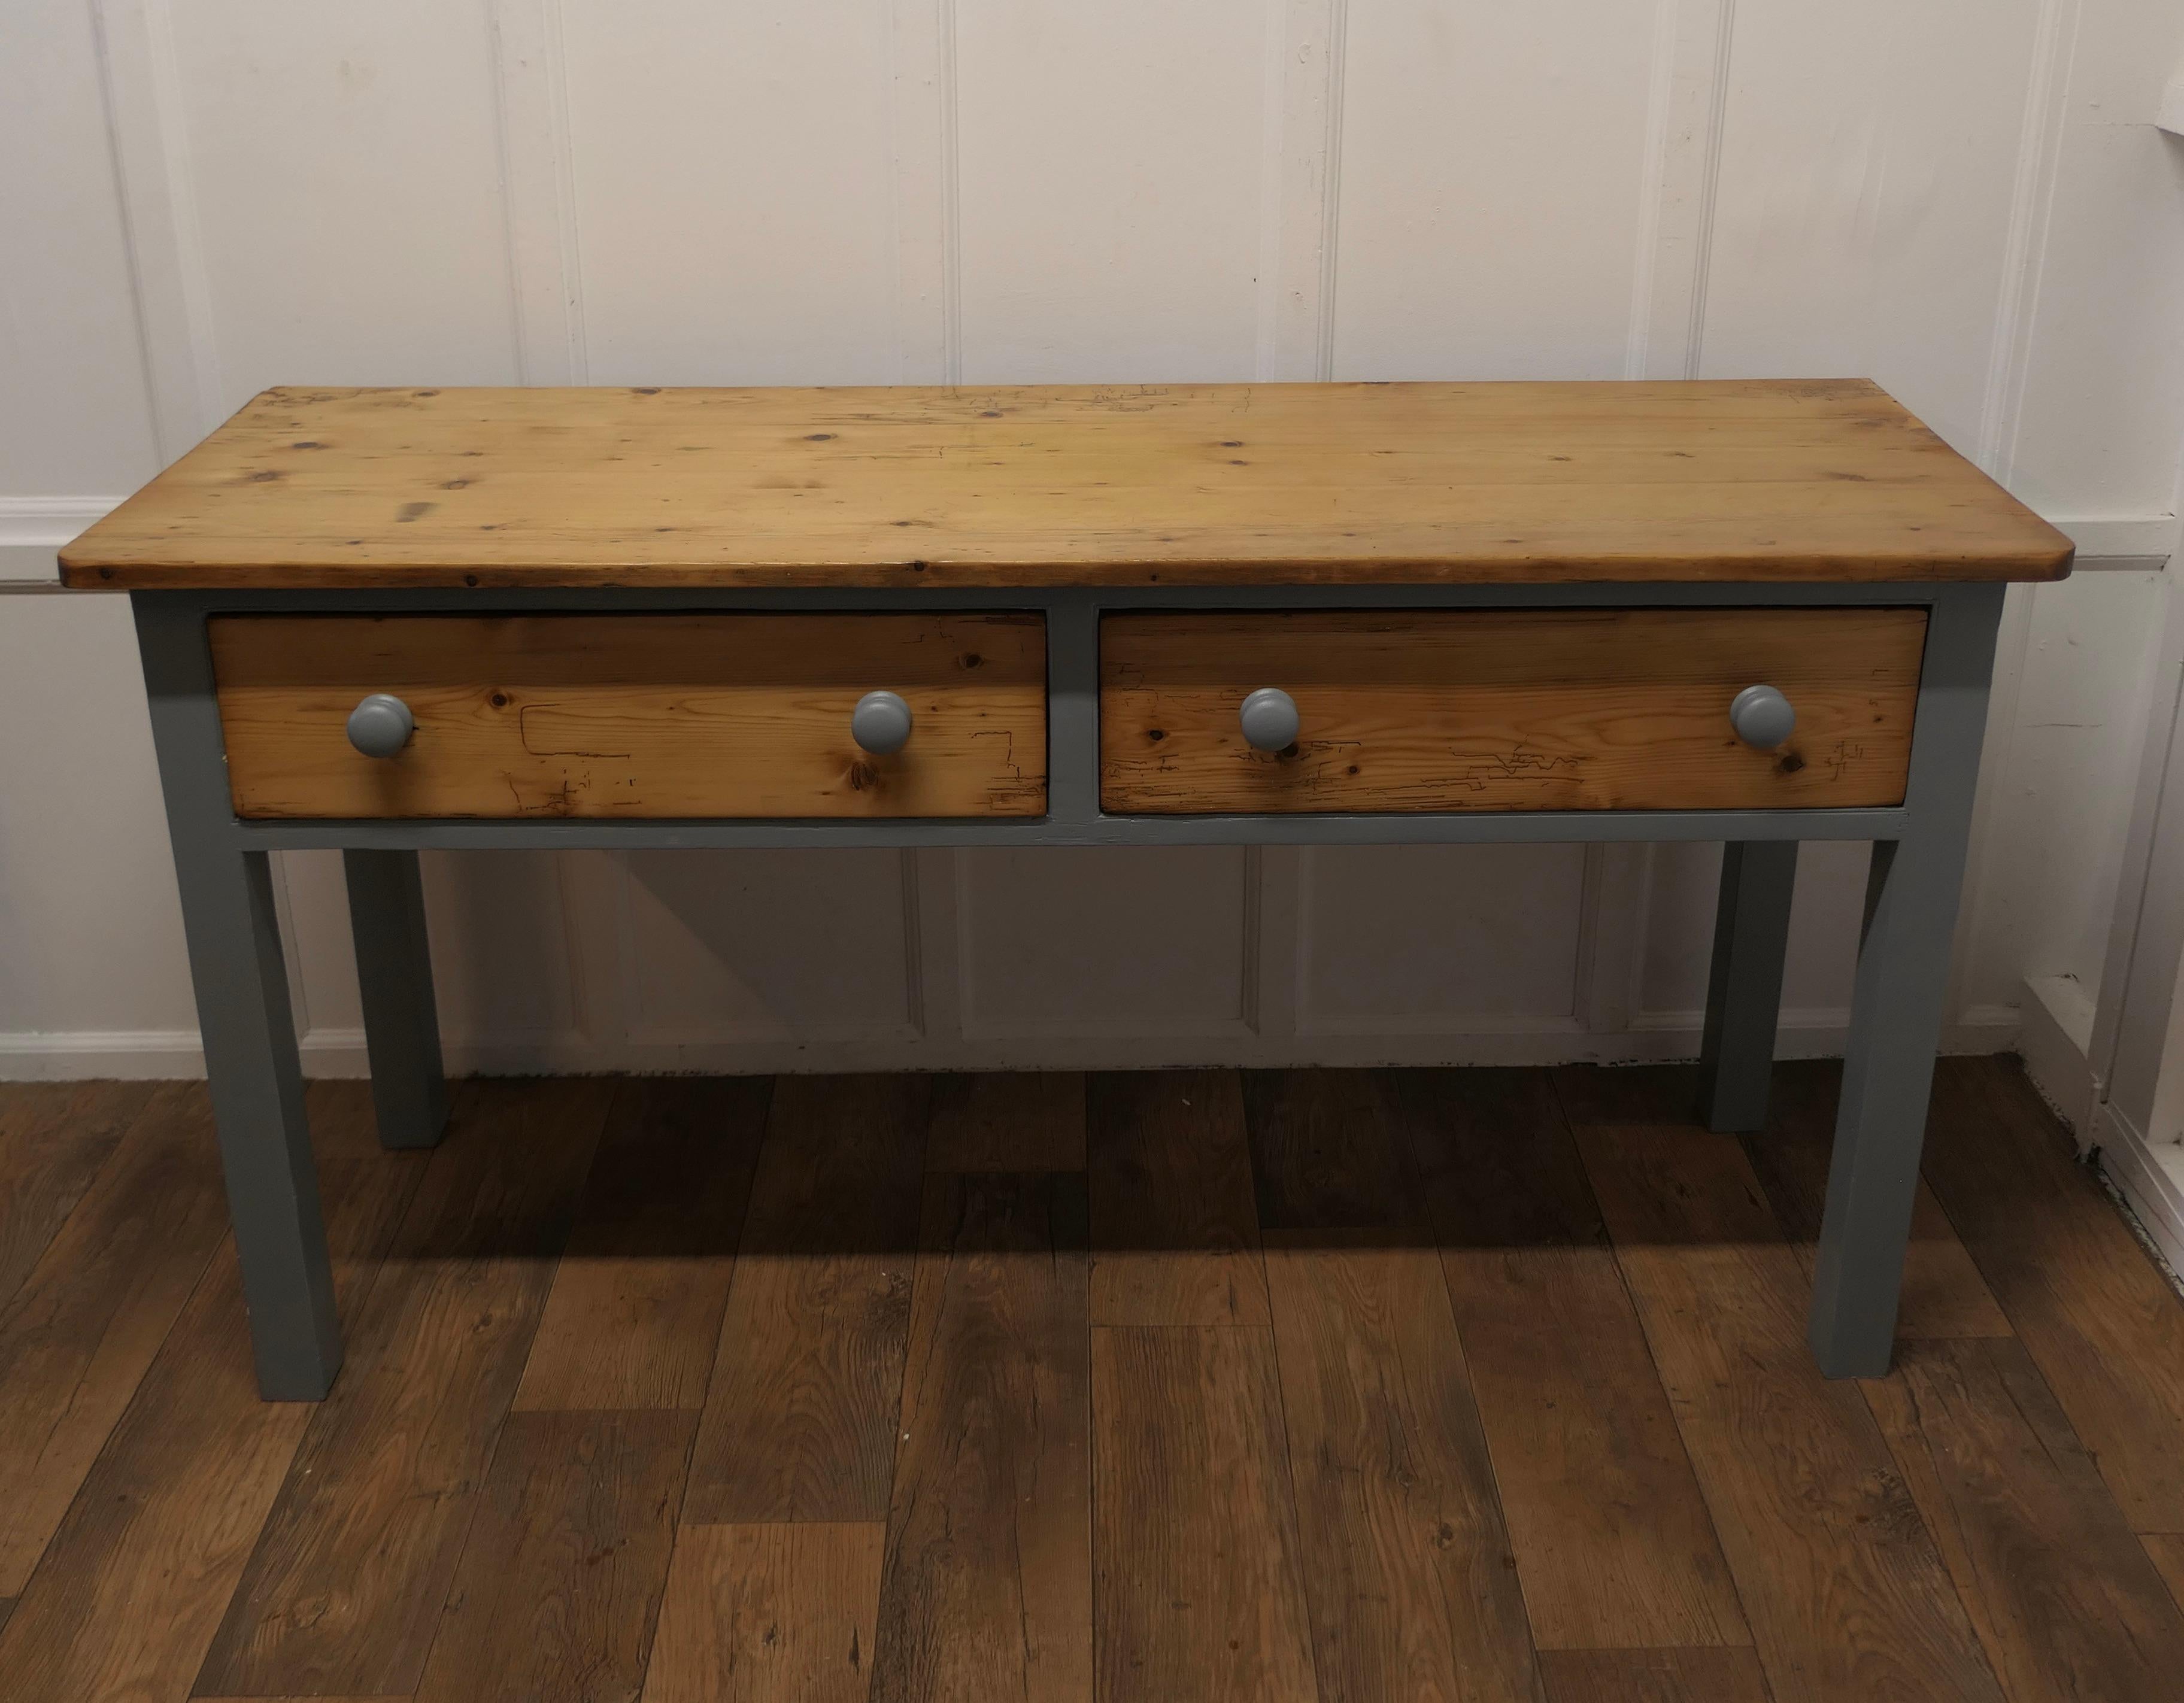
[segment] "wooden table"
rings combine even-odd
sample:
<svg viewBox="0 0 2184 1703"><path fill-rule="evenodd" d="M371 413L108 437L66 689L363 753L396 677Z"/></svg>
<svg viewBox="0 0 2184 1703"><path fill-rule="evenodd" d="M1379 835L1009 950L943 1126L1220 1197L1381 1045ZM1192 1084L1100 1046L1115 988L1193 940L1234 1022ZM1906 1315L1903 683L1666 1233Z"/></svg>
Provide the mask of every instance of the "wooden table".
<svg viewBox="0 0 2184 1703"><path fill-rule="evenodd" d="M447 1113L416 860L419 848L1724 841L1699 1110L1716 1130L1762 1126L1797 843L1870 840L1875 849L1810 1332L1830 1376L1877 1374L1888 1366L2004 582L2062 576L2071 546L1866 381L1800 381L777 390L270 390L62 554L70 586L129 590L134 605L262 1391L273 1399L321 1397L342 1355L266 854L286 847L343 849L382 1139L407 1148L436 1142Z"/></svg>

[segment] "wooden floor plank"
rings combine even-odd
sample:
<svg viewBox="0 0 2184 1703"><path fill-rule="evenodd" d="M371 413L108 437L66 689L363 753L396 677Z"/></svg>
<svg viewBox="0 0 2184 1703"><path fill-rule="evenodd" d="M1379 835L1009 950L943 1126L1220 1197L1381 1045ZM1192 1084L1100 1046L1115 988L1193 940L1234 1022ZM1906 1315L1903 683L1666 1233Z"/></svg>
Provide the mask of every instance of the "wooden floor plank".
<svg viewBox="0 0 2184 1703"><path fill-rule="evenodd" d="M930 1171L1021 1172L1084 1170L1085 1163L1085 1078L1072 1072L979 1072L937 1076L933 1078L926 1162Z"/></svg>
<svg viewBox="0 0 2184 1703"><path fill-rule="evenodd" d="M198 1689L209 1694L370 1694L414 1691L473 1514L495 1439L508 1411L613 1091L604 1078L471 1082L459 1090L448 1136L434 1152L387 1262L349 1338L348 1362L329 1397L318 1408L206 1661Z"/></svg>
<svg viewBox="0 0 2184 1703"><path fill-rule="evenodd" d="M866 1703L886 1528L876 1522L793 1524L684 1526L679 1531L643 1695L643 1703Z"/></svg>
<svg viewBox="0 0 2184 1703"><path fill-rule="evenodd" d="M18 1594L220 1242L227 1223L213 1121L202 1084L170 1084L153 1094L0 1315L0 1596Z"/></svg>
<svg viewBox="0 0 2184 1703"><path fill-rule="evenodd" d="M1501 1490L1533 1633L1540 1648L1639 1648L1748 1644L1749 1635L1715 1532L1547 1072L1474 1070L1397 1072L1399 1098Z"/></svg>
<svg viewBox="0 0 2184 1703"><path fill-rule="evenodd" d="M1318 1696L1271 1332L1253 1328L1096 1328L1093 1335L1095 1652L1098 1695L1105 1703L1313 1703Z"/></svg>
<svg viewBox="0 0 2184 1703"><path fill-rule="evenodd" d="M0 1670L25 1699L180 1699L186 1696L315 1410L305 1404L266 1404L259 1397L237 1262L230 1243L214 1254L0 1636ZM307 1101L325 1196L337 1303L344 1318L354 1318L365 1301L425 1162L422 1155L381 1151L366 1083L315 1083Z"/></svg>
<svg viewBox="0 0 2184 1703"><path fill-rule="evenodd" d="M2173 1598L2181 1606L2184 1606L2184 1534L2141 1534L2141 1544L2163 1578Z"/></svg>
<svg viewBox="0 0 2184 1703"><path fill-rule="evenodd" d="M1075 1174L930 1176L928 1179L872 1676L872 1703L1089 1702L1093 1696L1089 1367L1084 1186Z"/></svg>
<svg viewBox="0 0 2184 1703"><path fill-rule="evenodd" d="M1586 1166L1720 1537L1766 1673L1780 1703L1870 1703L1873 1699L1998 1700L2001 1696L1949 1577L1856 1383L1821 1379L1803 1338L1808 1283L1736 1139L1685 1123L1645 1125L1601 1121L1646 1108L1646 1083L1602 1082L1647 1072L1572 1069L1557 1077Z"/></svg>
<svg viewBox="0 0 2184 1703"><path fill-rule="evenodd" d="M676 1077L632 1081L618 1094L591 1169L514 1404L515 1410L698 1409L706 1390L772 1088L767 1077Z"/></svg>
<svg viewBox="0 0 2184 1703"><path fill-rule="evenodd" d="M11 1299L155 1090L152 1082L54 1082L0 1085L0 1306Z"/></svg>
<svg viewBox="0 0 2184 1703"><path fill-rule="evenodd" d="M1393 1088L1389 1073L1376 1071L1300 1070L1245 1072L1241 1082L1261 1230L1414 1226L1423 1223L1422 1208L1390 1099Z"/></svg>
<svg viewBox="0 0 2184 1703"><path fill-rule="evenodd" d="M1563 1650L1541 1652L1549 1703L1770 1703L1769 1693L1756 1654L1749 1648L1717 1648Z"/></svg>
<svg viewBox="0 0 2184 1703"><path fill-rule="evenodd" d="M638 1697L669 1567L675 1520L695 1415L667 1410L614 1413L534 1412L511 1414L502 1430L476 1518L416 1694L419 1703L582 1703Z"/></svg>
<svg viewBox="0 0 2184 1703"><path fill-rule="evenodd" d="M1435 1250L1400 1230L1268 1232L1267 1259L1286 1427L1320 1696L1326 1700L1402 1699L1432 1703L1532 1703L1541 1695L1524 1603L1464 1361Z"/></svg>
<svg viewBox="0 0 2184 1703"><path fill-rule="evenodd" d="M1093 1241L1091 1308L1095 1326L1265 1326L1268 1318L1250 1156L1237 1073L1208 1071L1099 1074L1088 1081L1088 1170Z"/></svg>
<svg viewBox="0 0 2184 1703"><path fill-rule="evenodd" d="M1765 1132L1744 1138L1742 1144L1776 1216L1809 1272L1821 1224L1841 1077L1841 1063L1831 1060L1782 1062L1774 1067L1770 1118ZM2009 1336L2012 1327L1929 1185L1922 1180L1916 1193L1910 1240L1906 1255L1897 1333L1900 1338Z"/></svg>
<svg viewBox="0 0 2184 1703"><path fill-rule="evenodd" d="M2021 1344L2009 1340L1908 1342L1900 1346L1895 1373L1863 1386L1898 1464L1936 1538L2005 1691L2013 1699L2133 1700L2163 1696L2184 1679L2184 1618Z"/></svg>
<svg viewBox="0 0 2184 1703"><path fill-rule="evenodd" d="M1925 1167L1947 1212L2135 1530L2184 1533L2184 1305L2163 1279L2090 1172L2075 1162L2067 1137L2012 1060L1944 1060L1937 1072Z"/></svg>
<svg viewBox="0 0 2184 1703"><path fill-rule="evenodd" d="M895 1444L918 1219L928 1082L918 1076L784 1077L777 1082L691 1468L682 1518L686 1523L762 1523L787 1521L885 1522Z"/></svg>

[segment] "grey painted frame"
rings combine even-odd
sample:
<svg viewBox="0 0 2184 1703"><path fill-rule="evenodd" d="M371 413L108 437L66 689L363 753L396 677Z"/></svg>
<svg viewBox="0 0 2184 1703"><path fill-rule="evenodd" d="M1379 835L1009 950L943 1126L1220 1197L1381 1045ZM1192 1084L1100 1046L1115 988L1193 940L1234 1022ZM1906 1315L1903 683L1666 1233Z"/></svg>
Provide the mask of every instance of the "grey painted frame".
<svg viewBox="0 0 2184 1703"><path fill-rule="evenodd" d="M368 1042L390 1143L431 1141L443 1114L421 916L414 901L414 854L421 849L1400 843L1703 841L1732 842L1709 1005L1707 1114L1718 1128L1763 1123L1793 844L1769 857L1769 844L1811 839L1875 842L1877 851L1815 1288L1812 1344L1828 1376L1867 1375L1887 1367L1986 706L2002 584L1585 584L1540 586L1175 587L742 590L139 591L132 595L262 1383L269 1396L322 1395L338 1366L339 1352L272 906L259 901L268 850L339 847L374 886L355 912L369 945ZM897 821L239 821L232 813L204 622L210 615L652 612L739 610L1024 609L1045 614L1048 643L1049 810L1038 818ZM1930 611L1906 797L1899 808L1839 810L1127 816L1102 812L1098 797L1098 621L1106 610L1873 606L1921 605Z"/></svg>

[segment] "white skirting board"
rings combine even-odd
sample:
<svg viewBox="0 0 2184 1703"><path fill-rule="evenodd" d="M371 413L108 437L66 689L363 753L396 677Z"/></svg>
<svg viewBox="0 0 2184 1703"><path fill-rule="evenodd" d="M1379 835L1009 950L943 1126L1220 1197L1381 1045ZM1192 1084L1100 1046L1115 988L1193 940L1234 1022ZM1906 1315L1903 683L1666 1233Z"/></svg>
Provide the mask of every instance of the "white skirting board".
<svg viewBox="0 0 2184 1703"><path fill-rule="evenodd" d="M2070 1130L2082 1155L2094 1144L2098 1086L2087 1058L2095 1012L2093 1001L2076 978L2059 976L2031 978L2025 984L2022 1031L2016 1047L2036 1087Z"/></svg>
<svg viewBox="0 0 2184 1703"><path fill-rule="evenodd" d="M1245 1025L1205 1033L1076 1032L972 1039L922 1037L911 1031L758 1039L682 1038L604 1039L572 1032L447 1041L446 1062L452 1075L756 1073L911 1070L1120 1070L1175 1067L1422 1066L1661 1062L1696 1057L1700 1037L1698 1012L1642 1013L1630 1029L1588 1032L1575 1023L1526 1020L1493 1027L1491 1019L1424 1031L1261 1035ZM0 1033L0 1081L196 1077L203 1072L195 1031L176 1030ZM1786 1011L1777 1054L1785 1059L1840 1056L1844 1046L1847 1014L1836 1009ZM347 1079L367 1074L363 1035L354 1028L311 1030L300 1043L306 1076ZM1944 1049L1955 1055L2008 1051L2018 1041L2018 1013L2001 1007L1975 1009L1944 1034Z"/></svg>
<svg viewBox="0 0 2184 1703"><path fill-rule="evenodd" d="M2093 1121L2102 1171L2114 1183L2173 1270L2184 1273L2184 1146L2152 1143L2110 1105L2103 1105Z"/></svg>
<svg viewBox="0 0 2184 1703"><path fill-rule="evenodd" d="M2025 985L2025 1023L2016 1048L2036 1089L2070 1127L2081 1154L2098 1149L2100 1169L2123 1197L2171 1267L2184 1272L2184 1147L2152 1142L2113 1105L2100 1099L2100 1084L2087 1057L2093 1013L2092 1003L2075 979L2058 977L2029 979Z"/></svg>

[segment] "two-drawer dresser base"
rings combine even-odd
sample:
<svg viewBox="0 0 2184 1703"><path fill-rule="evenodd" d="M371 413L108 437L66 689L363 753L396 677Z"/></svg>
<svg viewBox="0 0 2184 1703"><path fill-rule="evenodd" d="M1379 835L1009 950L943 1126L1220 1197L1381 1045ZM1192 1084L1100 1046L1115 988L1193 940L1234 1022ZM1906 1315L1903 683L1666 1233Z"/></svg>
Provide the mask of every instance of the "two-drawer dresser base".
<svg viewBox="0 0 2184 1703"><path fill-rule="evenodd" d="M388 1146L430 1146L448 1116L415 856L420 849L684 848L950 845L1718 841L1727 843L1705 1033L1700 1115L1715 1129L1755 1131L1763 1126L1797 843L1809 838L1874 842L1873 871L1813 1306L1811 1342L1823 1372L1837 1377L1886 1370L1936 1049L2003 587L1996 583L1869 585L1713 583L1020 589L460 592L137 591L132 594L262 1389L270 1398L321 1397L340 1366L341 1347L267 860L279 848L340 848L345 855L376 1110ZM213 615L736 610L1015 610L1043 615L1046 637L1046 798L1044 815L978 818L604 819L549 815L489 818L243 819L232 804L207 622ZM1929 615L1903 801L1847 808L1514 810L1110 815L1101 810L1100 619L1117 610L1574 609L1918 607Z"/></svg>

